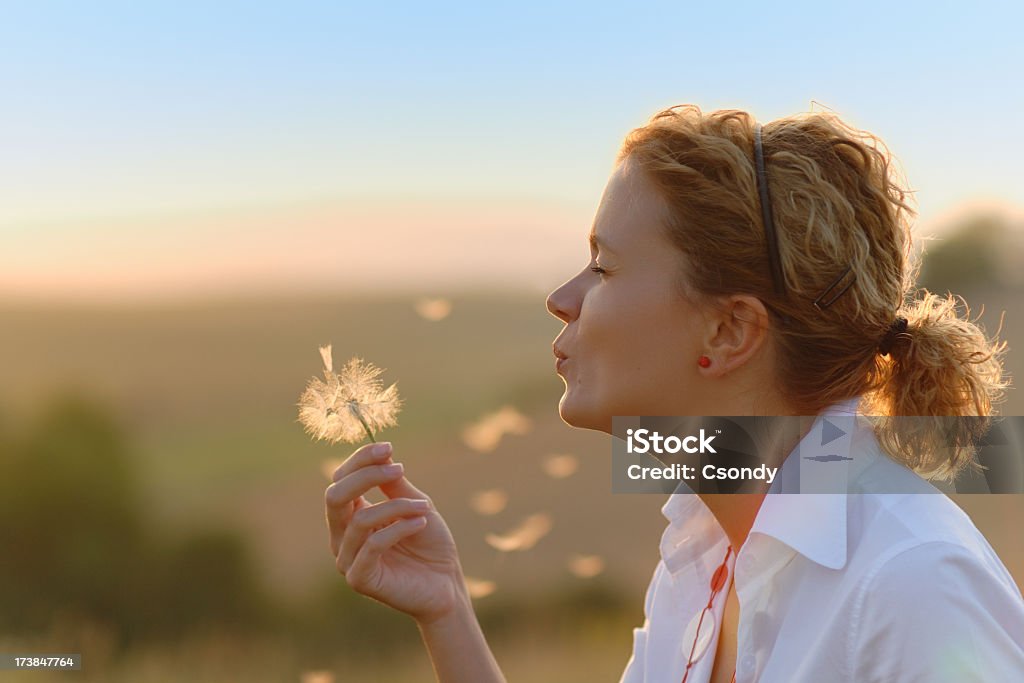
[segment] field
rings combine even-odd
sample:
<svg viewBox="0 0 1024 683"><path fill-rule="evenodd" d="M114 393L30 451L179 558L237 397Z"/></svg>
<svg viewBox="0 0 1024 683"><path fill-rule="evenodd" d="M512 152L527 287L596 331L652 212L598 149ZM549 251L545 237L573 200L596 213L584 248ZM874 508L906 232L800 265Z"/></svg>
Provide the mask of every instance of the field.
<svg viewBox="0 0 1024 683"><path fill-rule="evenodd" d="M658 558L658 540L664 528L660 495L611 495L609 437L568 428L556 414L563 383L554 373L550 343L563 326L545 311L543 295L451 292L452 313L436 323L417 315L412 296L246 300L123 307L0 307L4 331L0 338L0 429L15 431L30 427L40 406L59 392L76 391L111 411L127 436L146 507L160 533L171 535L190 528L225 527L239 530L251 545L264 582L285 601L309 600L326 581L344 582L335 572L323 520L324 462L342 460L353 448L311 442L296 420L296 400L306 381L321 370L317 345L332 342L336 364L357 355L385 369L385 382L397 381L405 404L397 427L385 433L412 481L433 497L456 537L467 575L496 584L494 594L477 599L480 607L600 582L625 605L611 617L592 620L572 613L555 640L513 630L492 641L511 681L616 681L629 655L631 627L642 622L642 595ZM288 641L234 644L230 637L205 637L181 647L139 651L105 666L102 681L299 681L302 671L329 669L337 680L398 682L429 679L429 664L421 651L401 649L402 657L388 659L388 634L381 633L381 663L350 660L301 662ZM1015 521L1024 515L1023 496L957 496L1020 583L1024 582L1024 550ZM461 437L466 426L508 405L526 418L526 433L505 435L492 452L476 452ZM484 541L485 533L503 533L536 512L551 515L553 529L529 551L500 553ZM986 303L985 322L994 330L1000 309L1009 312L1002 336L1012 344L1024 334L1014 295L970 297ZM498 487L508 494L508 505L495 515L481 515L469 504L474 493ZM548 457L573 454L579 467L564 479L551 476L544 467ZM603 566L595 578L582 578L569 569L576 555L599 556ZM1024 401L1012 391L1003 413L1020 414ZM1024 358L1011 347L1009 369L1018 377ZM92 647L102 652L102 633Z"/></svg>

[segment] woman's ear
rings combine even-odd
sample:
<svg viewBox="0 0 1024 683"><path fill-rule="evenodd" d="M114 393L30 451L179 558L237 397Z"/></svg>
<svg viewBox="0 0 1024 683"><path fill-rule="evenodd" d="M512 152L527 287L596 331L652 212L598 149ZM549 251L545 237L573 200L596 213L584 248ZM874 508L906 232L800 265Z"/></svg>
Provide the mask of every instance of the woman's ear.
<svg viewBox="0 0 1024 683"><path fill-rule="evenodd" d="M708 317L709 327L705 344L712 362L705 372L714 375L723 375L741 368L761 351L768 338L769 317L768 312L762 301L756 297L748 295L733 295L726 298L716 313Z"/></svg>

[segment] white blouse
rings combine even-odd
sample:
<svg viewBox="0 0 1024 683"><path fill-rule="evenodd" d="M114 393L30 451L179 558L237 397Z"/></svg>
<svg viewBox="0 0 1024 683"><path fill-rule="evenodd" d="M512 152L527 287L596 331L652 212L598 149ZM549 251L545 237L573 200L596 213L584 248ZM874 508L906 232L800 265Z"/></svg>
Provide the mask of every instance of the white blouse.
<svg viewBox="0 0 1024 683"><path fill-rule="evenodd" d="M856 416L855 399L825 410L782 467L803 467L813 455L839 455L867 468L870 480L895 484L900 493L775 493L765 496L747 540L728 560L728 581L714 602L714 628L703 655L692 666L687 683L706 683L710 678L726 596L734 576L739 606L736 683L875 683L1024 681L1024 597L997 555L966 514L930 483L883 453L869 424ZM671 522L662 536L659 561L645 597L643 626L634 630L633 652L619 683L680 683L696 631L686 629L708 602L710 576L725 557L729 542L716 518L696 494L687 492L671 494L661 513Z"/></svg>

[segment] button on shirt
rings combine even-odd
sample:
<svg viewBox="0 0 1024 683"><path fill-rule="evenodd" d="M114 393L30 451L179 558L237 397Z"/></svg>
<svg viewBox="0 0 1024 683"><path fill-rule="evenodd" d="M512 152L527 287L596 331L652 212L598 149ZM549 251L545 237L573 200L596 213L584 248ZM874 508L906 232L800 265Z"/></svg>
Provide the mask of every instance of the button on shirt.
<svg viewBox="0 0 1024 683"><path fill-rule="evenodd" d="M1024 599L1008 571L969 517L944 493L882 452L869 423L856 415L857 399L826 409L787 459L761 506L746 541L727 563L739 603L736 683L872 683L1024 681ZM729 540L704 501L684 486L661 509L669 524L660 540L660 559L646 593L643 626L634 630L633 652L619 683L680 683L694 639L684 643L686 627L708 602L710 576L726 556ZM855 484L840 493L786 493L784 473L798 473L806 490L816 462L845 466L849 457ZM729 583L714 603L715 631L708 647L691 668L687 683L705 683L710 680ZM862 493L886 488L896 492Z"/></svg>

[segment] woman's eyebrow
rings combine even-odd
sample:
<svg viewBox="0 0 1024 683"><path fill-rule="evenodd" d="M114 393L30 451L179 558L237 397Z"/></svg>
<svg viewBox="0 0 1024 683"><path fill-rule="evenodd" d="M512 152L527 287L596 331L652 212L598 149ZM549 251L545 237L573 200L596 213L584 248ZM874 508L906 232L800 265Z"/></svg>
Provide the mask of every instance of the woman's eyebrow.
<svg viewBox="0 0 1024 683"><path fill-rule="evenodd" d="M598 249L604 251L614 252L615 250L609 247L607 243L601 238L597 236L596 232L592 231L588 237L589 243L592 249Z"/></svg>

